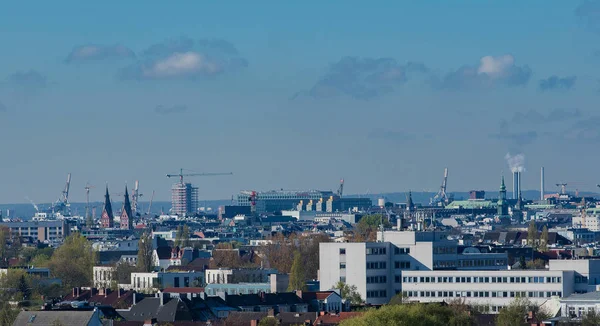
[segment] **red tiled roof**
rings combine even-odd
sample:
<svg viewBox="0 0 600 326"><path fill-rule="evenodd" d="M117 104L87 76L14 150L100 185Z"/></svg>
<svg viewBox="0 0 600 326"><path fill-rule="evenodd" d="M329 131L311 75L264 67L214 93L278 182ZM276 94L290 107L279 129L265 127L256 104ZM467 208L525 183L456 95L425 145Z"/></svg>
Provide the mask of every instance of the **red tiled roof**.
<svg viewBox="0 0 600 326"><path fill-rule="evenodd" d="M328 298L335 291L320 291L316 292L302 292L302 299L306 301L315 300L324 300Z"/></svg>
<svg viewBox="0 0 600 326"><path fill-rule="evenodd" d="M349 319L362 316L365 312L341 312L338 314L326 314L322 316L318 316L314 324L315 325L337 325L343 321Z"/></svg>
<svg viewBox="0 0 600 326"><path fill-rule="evenodd" d="M166 288L162 291L165 293L202 293L204 292L204 288L198 287L191 287L179 288L169 287L171 288Z"/></svg>

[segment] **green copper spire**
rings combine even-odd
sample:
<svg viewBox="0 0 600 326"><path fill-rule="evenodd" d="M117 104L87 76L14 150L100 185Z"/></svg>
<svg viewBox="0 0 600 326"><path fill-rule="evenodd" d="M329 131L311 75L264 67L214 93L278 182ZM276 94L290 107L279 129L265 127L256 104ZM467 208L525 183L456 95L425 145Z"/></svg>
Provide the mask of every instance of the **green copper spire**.
<svg viewBox="0 0 600 326"><path fill-rule="evenodd" d="M502 174L501 181L500 191L505 191L506 189L505 184L504 177Z"/></svg>

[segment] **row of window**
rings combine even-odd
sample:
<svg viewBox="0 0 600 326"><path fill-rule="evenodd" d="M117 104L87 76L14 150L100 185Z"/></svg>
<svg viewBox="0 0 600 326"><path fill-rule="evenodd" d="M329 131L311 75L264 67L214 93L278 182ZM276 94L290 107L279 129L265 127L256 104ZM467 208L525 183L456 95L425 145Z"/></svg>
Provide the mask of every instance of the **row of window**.
<svg viewBox="0 0 600 326"><path fill-rule="evenodd" d="M504 259L470 259L468 260L459 260L458 262L458 266L461 267L472 267L493 266L506 266L508 262Z"/></svg>
<svg viewBox="0 0 600 326"><path fill-rule="evenodd" d="M453 260L449 261L441 261L438 260L434 261L434 269L447 268L455 268L456 266L456 261Z"/></svg>
<svg viewBox="0 0 600 326"><path fill-rule="evenodd" d="M387 267L387 265L385 261L380 261L382 262L367 262L366 264L366 268L369 269L386 269Z"/></svg>
<svg viewBox="0 0 600 326"><path fill-rule="evenodd" d="M397 269L410 269L411 264L410 261L395 261L394 264L394 268Z"/></svg>
<svg viewBox="0 0 600 326"><path fill-rule="evenodd" d="M367 291L367 298L386 298L387 296L387 291L385 290L377 290L375 291Z"/></svg>
<svg viewBox="0 0 600 326"><path fill-rule="evenodd" d="M401 248L395 247L394 250L394 254L397 255L410 254L410 248Z"/></svg>
<svg viewBox="0 0 600 326"><path fill-rule="evenodd" d="M433 247L432 250L433 250L433 254L456 254L457 252L457 248L455 247Z"/></svg>
<svg viewBox="0 0 600 326"><path fill-rule="evenodd" d="M542 298L554 296L562 297L562 292L558 291L517 291L402 291L403 295L409 297L440 297L449 298L458 297L495 298L516 298L521 297L538 298Z"/></svg>
<svg viewBox="0 0 600 326"><path fill-rule="evenodd" d="M384 247L380 248L366 248L366 254L369 255L385 255L386 253L386 248Z"/></svg>
<svg viewBox="0 0 600 326"><path fill-rule="evenodd" d="M405 277L403 277L403 283L561 283L562 279L561 277L451 277L453 276L445 277Z"/></svg>
<svg viewBox="0 0 600 326"><path fill-rule="evenodd" d="M368 276L366 279L366 283L368 284L379 283L387 283L387 277L385 276Z"/></svg>

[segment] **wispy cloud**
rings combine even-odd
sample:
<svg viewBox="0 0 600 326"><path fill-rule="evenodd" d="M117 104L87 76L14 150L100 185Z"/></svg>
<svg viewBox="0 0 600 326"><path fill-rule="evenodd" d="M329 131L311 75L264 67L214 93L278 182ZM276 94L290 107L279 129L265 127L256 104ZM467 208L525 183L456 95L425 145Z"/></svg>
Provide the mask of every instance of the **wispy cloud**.
<svg viewBox="0 0 600 326"><path fill-rule="evenodd" d="M159 105L154 108L155 112L159 114L164 115L179 113L187 111L187 106L183 105L177 105L169 106Z"/></svg>
<svg viewBox="0 0 600 326"><path fill-rule="evenodd" d="M593 116L586 119L579 121L575 123L568 129L562 133L565 139L573 141L583 142L596 144L600 139L600 130L597 125L600 125L600 116Z"/></svg>
<svg viewBox="0 0 600 326"><path fill-rule="evenodd" d="M407 132L403 130L391 130L377 129L372 131L368 134L368 138L375 139L381 139L395 141L409 141L417 139L414 134Z"/></svg>
<svg viewBox="0 0 600 326"><path fill-rule="evenodd" d="M576 7L575 11L575 15L580 19L591 29L595 31L600 31L600 1L596 0L586 0Z"/></svg>
<svg viewBox="0 0 600 326"><path fill-rule="evenodd" d="M135 54L134 51L125 46L117 44L115 45L108 45L88 44L86 45L76 46L69 54L65 60L66 63L79 63L125 58L135 58Z"/></svg>
<svg viewBox="0 0 600 326"><path fill-rule="evenodd" d="M512 119L512 122L518 124L532 125L533 124L540 124L558 122L563 122L570 119L574 119L578 118L582 116L582 112L578 109L555 109L550 111L546 114L541 113L538 111L533 109L524 113L520 112L515 113Z"/></svg>
<svg viewBox="0 0 600 326"><path fill-rule="evenodd" d="M136 63L120 71L119 76L122 79L149 80L168 79L194 79L215 76L227 72L238 70L248 66L247 60L239 56L236 48L230 42L215 39L194 41L188 38L179 38L152 45L142 52L140 60Z"/></svg>
<svg viewBox="0 0 600 326"><path fill-rule="evenodd" d="M323 98L340 95L346 95L357 99L368 100L392 91L399 85L405 83L411 73L427 72L428 68L423 64L410 62L406 64L400 64L395 59L387 58L372 58L344 57L339 61L330 65L328 71L309 90L297 92L292 98L300 96L309 96L315 98Z"/></svg>
<svg viewBox="0 0 600 326"><path fill-rule="evenodd" d="M439 89L455 89L491 88L497 86L522 86L527 84L531 76L532 72L528 65L520 66L516 65L514 56L508 54L498 56L485 56L481 58L478 65L466 65L453 72L447 74L441 78L433 78L433 85Z"/></svg>
<svg viewBox="0 0 600 326"><path fill-rule="evenodd" d="M34 93L49 86L48 78L35 70L30 70L28 71L19 71L9 75L7 79L6 84L13 89L20 92Z"/></svg>
<svg viewBox="0 0 600 326"><path fill-rule="evenodd" d="M544 91L561 90L569 90L574 87L575 84L578 77L574 76L564 77L559 77L554 75L544 79L539 80L539 86L540 90Z"/></svg>

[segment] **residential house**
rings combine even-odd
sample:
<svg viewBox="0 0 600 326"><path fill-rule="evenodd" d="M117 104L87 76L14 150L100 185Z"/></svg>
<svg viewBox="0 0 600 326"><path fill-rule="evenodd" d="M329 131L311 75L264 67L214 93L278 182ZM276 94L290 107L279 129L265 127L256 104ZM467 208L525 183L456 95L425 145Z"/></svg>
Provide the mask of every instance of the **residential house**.
<svg viewBox="0 0 600 326"><path fill-rule="evenodd" d="M99 311L95 309L91 311L21 311L12 325L17 326L33 326L38 325L42 326L53 325L70 325L93 326L102 326L102 320L101 322Z"/></svg>

